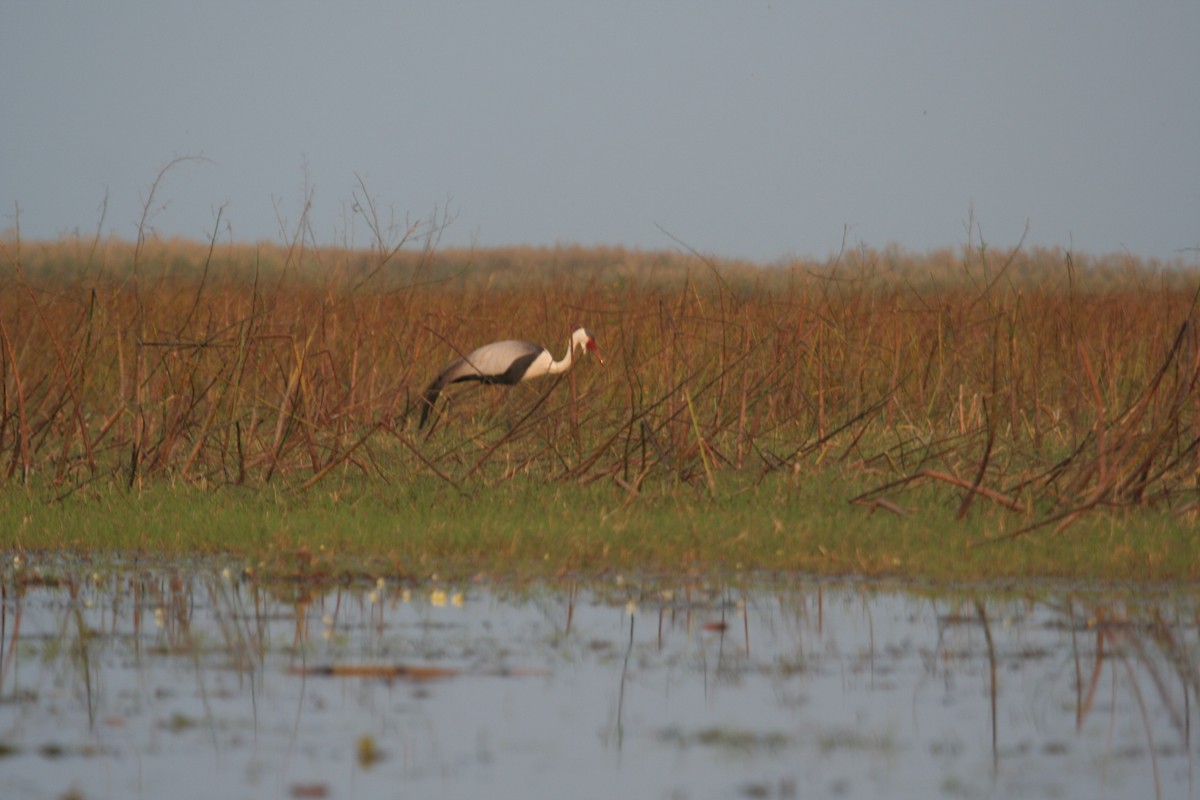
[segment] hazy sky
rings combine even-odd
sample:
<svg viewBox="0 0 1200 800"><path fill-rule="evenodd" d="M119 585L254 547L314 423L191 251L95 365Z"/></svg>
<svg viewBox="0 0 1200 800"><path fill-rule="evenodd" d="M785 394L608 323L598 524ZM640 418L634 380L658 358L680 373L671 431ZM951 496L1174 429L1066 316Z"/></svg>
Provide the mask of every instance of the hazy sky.
<svg viewBox="0 0 1200 800"><path fill-rule="evenodd" d="M12 228L17 207L24 238L95 231L107 193L104 229L132 239L154 176L176 156L203 156L170 170L160 188L151 227L161 236L209 237L222 207L222 238L282 240L301 217L306 184L313 193L310 223L319 242L370 245L370 234L352 208L360 177L381 209L423 220L435 206L456 216L442 242L448 245L607 243L649 249L678 248L668 233L702 252L766 262L791 255L824 257L838 248L847 229L850 243L922 250L963 243L971 210L990 246L1015 245L1028 223L1028 243L1196 260L1200 237L1200 2L1193 0L774 2L337 2L0 2L0 228Z"/></svg>

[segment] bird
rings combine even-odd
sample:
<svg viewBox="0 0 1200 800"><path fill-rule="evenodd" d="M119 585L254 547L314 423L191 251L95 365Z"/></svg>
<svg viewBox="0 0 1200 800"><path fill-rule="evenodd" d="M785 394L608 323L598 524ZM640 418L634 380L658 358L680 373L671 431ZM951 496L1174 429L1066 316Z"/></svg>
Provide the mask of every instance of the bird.
<svg viewBox="0 0 1200 800"><path fill-rule="evenodd" d="M454 382L471 381L512 386L524 381L543 376L563 373L572 368L576 349L580 349L585 357L591 351L602 366L604 362L592 333L583 327L573 331L565 356L557 362L545 347L528 341L506 340L486 344L447 364L423 393L419 429L424 427L438 397L444 388Z"/></svg>

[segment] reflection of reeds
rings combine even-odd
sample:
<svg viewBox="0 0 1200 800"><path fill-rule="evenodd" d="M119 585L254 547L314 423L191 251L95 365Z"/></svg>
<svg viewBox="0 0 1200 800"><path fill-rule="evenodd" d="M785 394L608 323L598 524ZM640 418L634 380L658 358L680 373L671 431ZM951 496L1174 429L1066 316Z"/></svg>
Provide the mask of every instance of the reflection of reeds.
<svg viewBox="0 0 1200 800"><path fill-rule="evenodd" d="M1155 722L1166 717L1181 741L1180 751L1192 759L1191 720L1193 697L1200 692L1200 658L1179 640L1182 632L1193 628L1195 620L1164 618L1164 609L1154 606L1132 608L1120 602L1090 604L1081 617L1077 602L1068 598L1060 608L1053 606L1053 618L1047 628L1067 632L1071 659L1070 690L1074 697L1074 728L1082 734L1096 706L1096 697L1107 666L1111 682L1106 748L1111 750L1121 708L1129 708L1118 703L1118 688L1124 686L1135 710L1145 745L1157 797L1162 797L1162 782L1159 770L1160 745L1156 744L1156 734L1161 735L1164 729ZM1027 653L1008 653L994 635L986 599L974 599L974 613L952 613L939 616L938 645L926 665L931 676L941 669L949 672L951 662L982 663L987 673L990 730L994 774L1005 759L1000 724L1006 709L1021 698L1020 692L1005 691L997 669L1011 658L1025 659ZM984 638L982 652L971 645L972 631L978 627ZM954 629L966 634L966 643L951 644L949 633ZM1094 651L1086 647L1087 638L1094 638ZM1149 705L1157 697L1157 708Z"/></svg>
<svg viewBox="0 0 1200 800"><path fill-rule="evenodd" d="M1152 608L1134 620L1117 610L1100 608L1090 610L1087 628L1095 634L1095 653L1085 682L1075 631L1077 625L1072 625L1072 640L1075 644L1076 678L1079 689L1076 718L1077 728L1082 731L1093 709L1096 693L1106 665L1110 667L1114 696L1118 685L1118 667L1126 679L1123 683L1128 688L1138 707L1151 763L1157 796L1162 796L1152 717L1143 688L1143 682L1151 689L1182 742L1185 752L1191 752L1191 714L1192 698L1200 693L1200 662L1180 642L1175 627L1165 620L1160 609ZM1173 670L1179 689L1173 688L1171 676L1164 674L1163 667Z"/></svg>
<svg viewBox="0 0 1200 800"><path fill-rule="evenodd" d="M859 500L903 511L895 495L921 480L957 494L960 517L981 501L1014 511L1024 532L1046 525L1061 527L1096 509L1152 504L1194 509L1200 430L1196 386L1200 371L1194 271L1037 250L937 252L922 256L861 250L824 263L801 262L768 270L681 255L575 248L410 253L395 243L369 251L217 244L179 242L5 244L0 272L0 460L6 482L51 477L62 496L108 479L128 484L168 477L201 486L282 482L307 489L338 470L384 480L421 474L463 490L524 475L575 481L609 480L633 497L652 481L688 484L716 492L726 471L760 476L834 462L879 477L877 490ZM612 357L606 369L590 363L543 387L456 387L445 427L421 441L406 420L423 385L452 351L511 336L538 338L555 349L574 325L587 323Z"/></svg>
<svg viewBox="0 0 1200 800"><path fill-rule="evenodd" d="M602 740L621 748L626 732L643 742L642 726L663 724L670 738L683 746L765 750L803 747L810 739L819 754L843 750L890 755L890 743L901 740L918 759L931 731L938 737L942 724L918 724L917 713L944 714L960 748L985 737L958 734L957 724L991 731L991 762L1011 774L1048 752L1063 752L1060 732L1095 724L1103 704L1095 700L1107 666L1113 690L1108 727L1118 730L1116 752L1133 749L1139 773L1162 768L1163 786L1181 785L1182 758L1191 766L1190 714L1200 681L1196 651L1194 598L1185 594L1141 603L1072 596L1059 600L1043 585L1031 599L998 599L965 591L929 602L867 582L734 588L706 580L609 580L581 588L574 579L539 587L471 584L485 599L465 624L425 624L421 612L457 605L441 583L417 588L364 579L327 581L239 577L212 565L170 564L99 568L63 561L52 570L0 570L0 697L17 703L40 702L27 688L55 682L73 688L79 725L113 714L114 670L157 675L140 686L152 694L159 679L198 690L205 714L194 716L166 703L150 711L174 730L202 726L216 751L225 746L229 711L286 694L260 687L330 679L339 683L540 677L592 663L612 712ZM689 682L699 692L765 692L777 702L796 705L795 727L761 729L721 723L684 727L626 712L657 691L678 705ZM912 714L914 737L897 730L849 728L836 701L831 709L801 698L806 693L838 686L854 704L897 702L898 720ZM492 624L537 604L544 624ZM941 674L947 698L929 697L920 684ZM41 669L21 669L19 685L9 666L32 655ZM296 705L296 730L311 703L302 694ZM310 734L324 744L329 727L318 723ZM232 666L240 690L230 697L227 677ZM1097 762L1088 753L1081 768L1089 771ZM1183 742L1182 752L1170 750L1174 735ZM511 669L509 657L529 664ZM413 590L427 598L413 604ZM918 681L910 698L908 678Z"/></svg>

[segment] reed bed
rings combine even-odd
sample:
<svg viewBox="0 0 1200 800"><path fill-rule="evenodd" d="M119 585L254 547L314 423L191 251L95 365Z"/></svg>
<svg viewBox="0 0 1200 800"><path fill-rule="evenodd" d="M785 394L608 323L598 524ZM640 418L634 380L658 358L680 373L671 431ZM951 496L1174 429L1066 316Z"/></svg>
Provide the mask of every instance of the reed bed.
<svg viewBox="0 0 1200 800"><path fill-rule="evenodd" d="M30 243L8 237L0 261L0 482L41 487L58 500L106 486L175 480L199 487L272 486L298 493L346 474L393 487L430 482L467 495L512 481L600 484L632 502L644 492L694 491L703 495L777 479L799 481L815 470L840 469L867 490L842 498L872 511L912 514L911 497L931 488L962 517L982 505L1014 514L1011 537L1049 526L1063 528L1088 513L1141 506L1195 514L1200 443L1198 274L1194 266L1021 248L1001 252L980 245L922 254L864 248L821 260L762 266L710 260L692 253L568 247L475 251L385 248L362 250L186 242L65 239ZM594 331L609 364L584 363L566 375L510 388L452 386L430 430L417 430L420 392L446 361L482 343L503 338L533 338L561 356L570 331L581 324Z"/></svg>

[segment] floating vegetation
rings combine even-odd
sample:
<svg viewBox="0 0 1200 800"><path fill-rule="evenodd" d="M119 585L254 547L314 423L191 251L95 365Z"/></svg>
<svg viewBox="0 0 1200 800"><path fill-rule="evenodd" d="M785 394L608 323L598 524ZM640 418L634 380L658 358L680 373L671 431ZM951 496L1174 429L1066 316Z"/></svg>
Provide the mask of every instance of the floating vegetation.
<svg viewBox="0 0 1200 800"><path fill-rule="evenodd" d="M328 666L314 666L294 667L288 670L291 674L309 676L334 677L376 678L388 680L402 679L417 682L440 680L460 676L462 672L456 669L432 666L393 664L335 664Z"/></svg>
<svg viewBox="0 0 1200 800"><path fill-rule="evenodd" d="M379 748L374 737L367 735L363 735L358 738L356 745L356 755L358 764L364 768L369 768L383 760L384 754Z"/></svg>
<svg viewBox="0 0 1200 800"><path fill-rule="evenodd" d="M746 754L758 751L773 751L793 745L794 741L791 736L778 732L763 733L747 730L737 730L715 727L711 727L691 733L685 733L675 728L670 728L660 732L658 738L661 742L681 747L700 746Z"/></svg>

